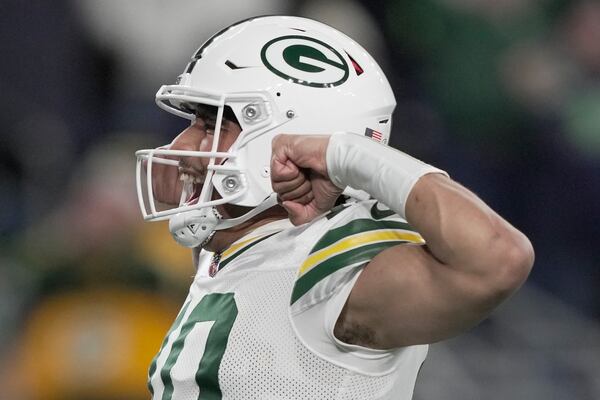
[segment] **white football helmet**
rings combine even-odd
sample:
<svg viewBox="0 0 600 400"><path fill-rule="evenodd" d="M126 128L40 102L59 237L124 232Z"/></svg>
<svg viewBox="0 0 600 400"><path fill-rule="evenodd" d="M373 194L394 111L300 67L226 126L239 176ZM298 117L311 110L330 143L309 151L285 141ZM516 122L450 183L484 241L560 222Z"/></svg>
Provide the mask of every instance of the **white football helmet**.
<svg viewBox="0 0 600 400"><path fill-rule="evenodd" d="M324 134L342 131L369 136L387 145L391 127L391 115L396 103L392 90L383 72L369 53L348 36L329 26L310 19L287 16L263 16L245 20L232 25L214 35L200 47L174 85L163 85L156 94L157 105L171 113L195 121L195 106L202 104L216 107L217 113L212 152L170 150L166 148L137 151L137 188L140 206L145 220L170 220L170 229L175 239L182 245L194 247L207 242L215 230L224 229L242 222L276 204L270 180L271 141L276 134ZM178 166L177 157L193 157L209 158L206 179L198 185L189 179L184 182L180 205L160 210L152 190L152 164L157 163ZM228 152L217 152L221 122L225 111L234 113L242 131ZM225 220L220 218L215 206L227 203L253 208L250 212L240 218Z"/></svg>

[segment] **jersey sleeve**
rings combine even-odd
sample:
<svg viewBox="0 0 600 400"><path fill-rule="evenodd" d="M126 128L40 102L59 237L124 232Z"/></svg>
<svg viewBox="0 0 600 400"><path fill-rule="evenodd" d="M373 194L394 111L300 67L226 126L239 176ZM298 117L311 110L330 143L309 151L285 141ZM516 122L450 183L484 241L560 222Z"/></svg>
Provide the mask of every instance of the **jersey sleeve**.
<svg viewBox="0 0 600 400"><path fill-rule="evenodd" d="M341 311L356 281L365 265L380 252L392 246L401 244L414 245L421 245L425 243L424 239L400 217L386 207L374 201L368 201L351 205L330 216L309 254L299 268L291 299L290 317L297 336L306 346L326 359L362 373L376 374L391 370L398 362L400 353L406 354L408 348L386 351L370 349L341 342L333 335L333 329ZM426 346L424 352L422 348L415 357L424 357ZM411 346L411 354L419 346Z"/></svg>

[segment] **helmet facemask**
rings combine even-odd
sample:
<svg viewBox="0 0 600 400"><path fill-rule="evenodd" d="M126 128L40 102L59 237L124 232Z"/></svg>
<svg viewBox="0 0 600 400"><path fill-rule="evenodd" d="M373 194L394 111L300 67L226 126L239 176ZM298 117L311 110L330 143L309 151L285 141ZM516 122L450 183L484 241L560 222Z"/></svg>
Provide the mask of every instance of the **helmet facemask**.
<svg viewBox="0 0 600 400"><path fill-rule="evenodd" d="M156 95L157 103L160 107L194 122L199 117L209 123L214 131L211 151L175 150L165 148L137 150L136 180L139 204L145 220L152 221L171 220L171 225L192 224L199 224L202 231L224 229L242 222L276 204L275 197L265 185L253 185L254 190L249 190L248 169L244 164L243 148L266 132L282 124L273 118L270 105L267 96L257 93L216 96L214 93L202 92L181 84L163 86ZM165 174L180 180L177 205L167 205L159 202L154 193L153 169L157 163L163 168L173 168L173 173ZM241 132L230 148L225 151L219 151L224 118L241 126ZM205 175L200 182L198 177L180 173L181 161L193 157L207 160ZM215 207L224 204L233 204L251 207L261 206L241 217L223 221ZM198 240L182 242L176 237L179 242L189 247L199 245ZM263 166L262 176L268 180L270 171ZM179 231L181 227L172 227L171 231L175 235L174 229ZM176 217L185 212L185 217ZM270 147L264 150L270 154Z"/></svg>

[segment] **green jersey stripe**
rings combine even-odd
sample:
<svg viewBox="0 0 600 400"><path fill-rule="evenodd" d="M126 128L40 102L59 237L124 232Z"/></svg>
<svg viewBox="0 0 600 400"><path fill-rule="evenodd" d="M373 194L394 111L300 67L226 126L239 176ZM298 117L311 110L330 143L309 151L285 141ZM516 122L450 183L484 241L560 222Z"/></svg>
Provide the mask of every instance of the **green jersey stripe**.
<svg viewBox="0 0 600 400"><path fill-rule="evenodd" d="M387 248L403 243L407 243L407 241L398 240L398 241L377 242L362 246L329 258L313 268L296 281L292 294L291 304L293 304L319 282L331 274L350 265L369 261L377 254Z"/></svg>
<svg viewBox="0 0 600 400"><path fill-rule="evenodd" d="M377 221L370 219L356 219L345 225L327 232L317 243L309 253L312 254L346 237L368 231L383 229L397 229L406 230L417 233L409 224L397 221Z"/></svg>
<svg viewBox="0 0 600 400"><path fill-rule="evenodd" d="M242 248L230 256L220 262L218 268L218 272L222 269L234 259L250 248L263 241L273 236L278 233L279 233L279 231L267 235L257 240L252 242L246 246Z"/></svg>
<svg viewBox="0 0 600 400"><path fill-rule="evenodd" d="M332 219L343 211L351 205L347 204L341 204L337 206L336 206L329 211L330 212L326 214L326 218L328 219Z"/></svg>

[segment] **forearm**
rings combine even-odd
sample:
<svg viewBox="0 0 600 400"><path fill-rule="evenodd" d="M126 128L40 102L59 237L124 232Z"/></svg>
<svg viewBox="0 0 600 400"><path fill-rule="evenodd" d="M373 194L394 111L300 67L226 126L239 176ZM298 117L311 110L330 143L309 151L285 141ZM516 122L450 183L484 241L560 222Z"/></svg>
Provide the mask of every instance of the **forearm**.
<svg viewBox="0 0 600 400"><path fill-rule="evenodd" d="M407 198L413 186L421 176L432 173L438 173L448 175L445 172L412 157L393 148L382 145L362 136L342 133L332 135L329 140L326 157L327 163L327 174L333 183L342 189L346 186L365 191L392 209L405 219L405 209Z"/></svg>

